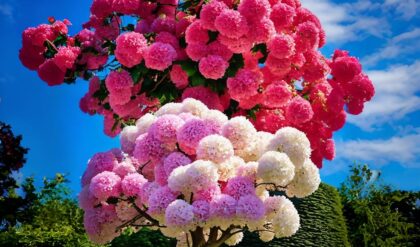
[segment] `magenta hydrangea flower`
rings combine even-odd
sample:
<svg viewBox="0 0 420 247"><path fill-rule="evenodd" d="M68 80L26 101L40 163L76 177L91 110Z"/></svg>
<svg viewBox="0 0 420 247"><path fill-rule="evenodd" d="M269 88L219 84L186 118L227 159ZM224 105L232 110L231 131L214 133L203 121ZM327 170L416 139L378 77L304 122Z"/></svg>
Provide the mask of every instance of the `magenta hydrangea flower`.
<svg viewBox="0 0 420 247"><path fill-rule="evenodd" d="M192 23L188 27L186 30L185 35L186 42L189 44L195 44L197 43L206 44L209 40L208 30L204 28L200 20L197 20Z"/></svg>
<svg viewBox="0 0 420 247"><path fill-rule="evenodd" d="M200 13L200 19L203 27L207 29L212 31L216 31L215 25L215 21L222 11L228 9L228 8L225 3L222 2L224 1L212 1L207 4L203 5L202 9Z"/></svg>
<svg viewBox="0 0 420 247"><path fill-rule="evenodd" d="M143 59L143 54L147 46L147 41L142 34L135 32L128 32L120 35L116 40L116 46L115 55L118 61L123 65L130 68L140 63Z"/></svg>
<svg viewBox="0 0 420 247"><path fill-rule="evenodd" d="M204 43L192 43L194 44L189 44L186 49L186 52L189 58L194 61L198 61L204 57L206 57L208 53L208 48L206 44Z"/></svg>
<svg viewBox="0 0 420 247"><path fill-rule="evenodd" d="M295 124L301 124L307 122L312 119L314 113L311 106L310 102L306 100L299 96L298 96L294 98L290 101L290 102L286 108L286 118L290 121Z"/></svg>
<svg viewBox="0 0 420 247"><path fill-rule="evenodd" d="M294 8L282 2L277 3L272 7L272 11L270 17L270 18L273 22L277 32L281 32L293 24L294 16L295 18L296 13Z"/></svg>
<svg viewBox="0 0 420 247"><path fill-rule="evenodd" d="M180 65L176 64L174 64L170 72L170 78L171 80L175 85L178 89L183 89L188 86L189 80L188 74L184 71Z"/></svg>
<svg viewBox="0 0 420 247"><path fill-rule="evenodd" d="M172 63L177 57L177 53L174 47L173 47L169 44L164 43L160 42L155 42L150 46L145 55L145 57L146 67L157 70L162 71L169 67Z"/></svg>
<svg viewBox="0 0 420 247"><path fill-rule="evenodd" d="M106 200L110 197L116 197L120 195L121 191L121 178L116 174L112 172L106 171L100 173L93 177L89 187L90 192L97 198L102 201Z"/></svg>
<svg viewBox="0 0 420 247"><path fill-rule="evenodd" d="M230 9L225 9L219 14L215 20L215 21L214 25L217 30L218 31L223 35L230 38L238 38L248 33L248 25L246 20L238 11Z"/></svg>
<svg viewBox="0 0 420 247"><path fill-rule="evenodd" d="M53 59L56 65L64 72L66 72L68 68L69 69L70 69L74 66L75 62L79 55L80 55L81 51L79 47L60 47L55 55Z"/></svg>
<svg viewBox="0 0 420 247"><path fill-rule="evenodd" d="M56 64L53 59L47 59L44 63L39 66L38 70L38 74L40 78L44 81L50 86L54 86L62 84L64 80L65 76L65 72L60 69Z"/></svg>
<svg viewBox="0 0 420 247"><path fill-rule="evenodd" d="M277 108L285 106L291 99L292 97L292 93L289 85L284 81L277 81L267 86L263 93L264 99L262 103L265 106L271 108Z"/></svg>
<svg viewBox="0 0 420 247"><path fill-rule="evenodd" d="M270 16L271 8L269 1L267 0L242 0L238 6L238 11L250 21L253 20L260 20L264 17Z"/></svg>
<svg viewBox="0 0 420 247"><path fill-rule="evenodd" d="M230 96L234 99L239 101L244 98L250 97L255 95L258 93L258 89L263 79L262 74L258 72L245 69L240 69L235 77L229 78L227 81L227 88L228 86Z"/></svg>
<svg viewBox="0 0 420 247"><path fill-rule="evenodd" d="M209 56L202 58L199 63L199 70L202 75L206 78L208 79L212 79L216 80L221 78L224 76L225 72L229 65L229 63L225 61L222 57L215 55L209 55Z"/></svg>
<svg viewBox="0 0 420 247"><path fill-rule="evenodd" d="M217 40L214 41L208 44L208 46L209 54L214 55L216 55L222 57L225 61L229 61L232 57L233 56L233 52L226 46L219 41Z"/></svg>
<svg viewBox="0 0 420 247"><path fill-rule="evenodd" d="M268 49L273 56L280 59L289 57L295 54L295 46L293 38L289 35L285 34L278 34L274 36L271 39L268 44Z"/></svg>
<svg viewBox="0 0 420 247"><path fill-rule="evenodd" d="M123 179L121 183L121 187L124 194L128 196L140 196L143 188L148 181L141 174L137 173L133 173L126 175Z"/></svg>

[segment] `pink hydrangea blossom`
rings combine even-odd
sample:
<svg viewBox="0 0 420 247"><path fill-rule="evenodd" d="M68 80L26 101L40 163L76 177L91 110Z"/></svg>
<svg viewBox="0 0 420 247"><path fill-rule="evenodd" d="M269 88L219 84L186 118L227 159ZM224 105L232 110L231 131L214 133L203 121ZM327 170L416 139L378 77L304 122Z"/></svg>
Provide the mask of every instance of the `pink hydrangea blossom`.
<svg viewBox="0 0 420 247"><path fill-rule="evenodd" d="M255 190L254 183L250 178L246 177L236 177L229 179L226 186L223 191L223 193L224 193L231 196L237 200L241 197L244 196L251 195L255 195Z"/></svg>
<svg viewBox="0 0 420 247"><path fill-rule="evenodd" d="M202 58L199 63L199 70L202 75L206 78L208 79L212 79L216 80L221 78L224 76L225 72L229 65L229 63L225 61L222 57L215 55L209 55L209 56Z"/></svg>
<svg viewBox="0 0 420 247"><path fill-rule="evenodd" d="M65 78L65 72L60 69L56 64L53 59L49 59L39 66L38 73L39 77L44 81L50 86L54 86L62 84Z"/></svg>
<svg viewBox="0 0 420 247"><path fill-rule="evenodd" d="M102 201L106 200L110 197L116 197L120 195L121 191L121 179L119 176L112 172L106 171L100 173L93 177L91 182L89 186L89 191L97 198Z"/></svg>
<svg viewBox="0 0 420 247"><path fill-rule="evenodd" d="M146 67L153 69L162 71L169 67L172 63L177 57L177 53L175 49L169 44L159 42L155 42L148 48L144 58L146 63Z"/></svg>
<svg viewBox="0 0 420 247"><path fill-rule="evenodd" d="M123 65L130 68L140 63L143 59L143 54L147 46L147 41L142 34L134 32L128 32L120 35L116 40L116 46L115 55L118 61Z"/></svg>
<svg viewBox="0 0 420 247"><path fill-rule="evenodd" d="M289 35L283 34L278 34L274 36L271 39L268 44L268 48L270 52L270 54L277 58L286 58L291 56L294 55L295 51L295 47L293 38Z"/></svg>
<svg viewBox="0 0 420 247"><path fill-rule="evenodd" d="M194 44L198 43L205 44L209 41L209 37L207 29L204 28L201 22L202 21L193 21L195 22L191 23L186 30L185 36L187 44Z"/></svg>
<svg viewBox="0 0 420 247"><path fill-rule="evenodd" d="M230 196L225 194L220 194L222 195L215 196L210 203L210 214L212 217L227 218L231 218L235 216L236 214L236 210L237 202L234 198Z"/></svg>
<svg viewBox="0 0 420 247"><path fill-rule="evenodd" d="M200 13L200 19L203 27L207 29L212 31L216 31L215 25L215 21L222 11L228 9L228 8L224 2L220 1L212 1L207 4L203 5L203 7Z"/></svg>
<svg viewBox="0 0 420 247"><path fill-rule="evenodd" d="M170 77L171 81L175 84L178 89L183 89L188 86L189 82L189 78L187 73L183 70L181 66L177 64L174 64L170 72Z"/></svg>
<svg viewBox="0 0 420 247"><path fill-rule="evenodd" d="M227 79L227 86L229 90L230 95L233 99L240 100L243 98L249 97L258 94L258 89L262 81L262 74L255 71L248 70L242 69L238 71L235 77Z"/></svg>
<svg viewBox="0 0 420 247"><path fill-rule="evenodd" d="M191 159L179 152L173 152L166 157L163 162L163 166L166 173L169 176L174 169L180 166L182 166L187 165L191 163Z"/></svg>
<svg viewBox="0 0 420 247"><path fill-rule="evenodd" d="M137 173L133 173L126 175L123 179L121 183L122 192L126 195L129 196L140 196L142 192L142 190L147 181L141 174Z"/></svg>
<svg viewBox="0 0 420 247"><path fill-rule="evenodd" d="M238 11L230 9L224 9L216 18L214 24L215 27L217 31L218 31L223 35L230 38L238 38L248 33L248 25L246 20Z"/></svg>
<svg viewBox="0 0 420 247"><path fill-rule="evenodd" d="M76 60L80 53L81 52L79 47L60 47L57 53L53 58L55 63L64 73L68 70L66 69L71 69L74 65Z"/></svg>
<svg viewBox="0 0 420 247"><path fill-rule="evenodd" d="M286 109L286 118L290 121L295 124L301 124L307 122L312 119L314 113L312 109L311 104L306 100L299 96L292 99L288 105Z"/></svg>

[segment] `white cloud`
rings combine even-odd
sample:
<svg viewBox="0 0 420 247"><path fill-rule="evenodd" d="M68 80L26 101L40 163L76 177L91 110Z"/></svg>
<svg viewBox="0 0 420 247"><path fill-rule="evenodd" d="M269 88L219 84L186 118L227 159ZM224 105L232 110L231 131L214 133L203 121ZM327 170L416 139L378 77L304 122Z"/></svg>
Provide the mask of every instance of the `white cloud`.
<svg viewBox="0 0 420 247"><path fill-rule="evenodd" d="M420 145L418 145L420 141L420 133L416 132L403 136L395 136L389 139L365 140L354 140L343 142L337 142L336 149L337 147L337 159L342 161L347 161L350 165L352 161L367 162L372 165L377 166L383 166L392 163L397 163L405 167L420 168L420 163L417 159L420 155Z"/></svg>
<svg viewBox="0 0 420 247"><path fill-rule="evenodd" d="M2 15L12 20L13 18L13 10L12 6L6 3L1 3L0 6L0 15Z"/></svg>
<svg viewBox="0 0 420 247"><path fill-rule="evenodd" d="M420 2L417 0L385 0L384 4L384 8L389 10L391 9L396 11L396 13L400 14L403 19L408 20L409 20L415 16L417 12L420 7Z"/></svg>
<svg viewBox="0 0 420 247"><path fill-rule="evenodd" d="M410 65L400 65L391 67L385 70L366 71L375 86L376 94L372 101L366 104L364 112L358 116L349 116L348 119L349 122L358 126L365 130L370 130L387 122L391 122L402 118L408 114L416 111L420 109L420 97L417 95L420 91L420 59Z"/></svg>
<svg viewBox="0 0 420 247"><path fill-rule="evenodd" d="M362 64L366 66L372 66L376 65L379 61L388 60L400 57L401 55L405 55L414 52L418 52L420 49L420 42L417 41L420 39L420 28L416 28L412 30L398 35L389 40L387 44L375 53L366 57L362 60Z"/></svg>
<svg viewBox="0 0 420 247"><path fill-rule="evenodd" d="M329 0L301 0L304 7L312 11L320 20L326 32L328 41L333 42L346 42L359 39L367 35L371 35L377 37L382 37L385 35L390 33L390 28L385 18L378 18L371 16L363 16L360 12L374 8L378 5L367 1L361 1L360 4L336 4ZM382 28L378 28L379 25Z"/></svg>

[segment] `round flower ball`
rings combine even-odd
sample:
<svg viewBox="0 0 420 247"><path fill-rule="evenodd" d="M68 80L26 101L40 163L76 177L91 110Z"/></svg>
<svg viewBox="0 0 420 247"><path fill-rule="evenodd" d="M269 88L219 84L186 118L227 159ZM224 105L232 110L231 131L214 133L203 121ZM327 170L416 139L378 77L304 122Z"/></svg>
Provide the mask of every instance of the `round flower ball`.
<svg viewBox="0 0 420 247"><path fill-rule="evenodd" d="M202 75L206 78L208 79L212 79L216 80L221 78L224 76L225 72L229 65L230 64L221 57L216 55L209 55L209 56L202 58L199 63L199 70Z"/></svg>
<svg viewBox="0 0 420 247"><path fill-rule="evenodd" d="M120 35L116 40L116 46L115 55L118 61L123 65L129 68L133 67L138 64L140 64L143 59L143 53L147 47L147 41L142 34L135 32L127 32Z"/></svg>
<svg viewBox="0 0 420 247"><path fill-rule="evenodd" d="M238 38L246 34L247 34L249 28L246 20L238 11L231 9L225 9L219 14L215 20L215 21L214 25L217 30L218 31L223 35L230 38Z"/></svg>
<svg viewBox="0 0 420 247"><path fill-rule="evenodd" d="M286 108L286 116L287 120L297 125L302 124L311 120L314 114L310 102L299 96L297 96L291 100Z"/></svg>
<svg viewBox="0 0 420 247"><path fill-rule="evenodd" d="M293 204L290 200L282 200L282 204L281 204L277 213L272 220L273 229L277 238L286 237L290 237L296 233L300 226L300 220L299 215L296 209Z"/></svg>
<svg viewBox="0 0 420 247"><path fill-rule="evenodd" d="M220 163L232 157L234 153L233 147L230 141L226 138L220 135L210 135L203 138L199 143L197 149L197 159L214 161L216 163Z"/></svg>
<svg viewBox="0 0 420 247"><path fill-rule="evenodd" d="M294 128L290 127L284 127L276 132L274 136L271 140L267 147L267 151L275 151L282 152L286 153L295 166L298 168L302 167L305 160L309 158L311 153L311 148L310 143L308 139L304 133Z"/></svg>
<svg viewBox="0 0 420 247"><path fill-rule="evenodd" d="M116 174L113 172L105 171L100 173L93 177L89 186L89 191L97 198L102 201L106 200L110 197L118 197L121 191L121 178Z"/></svg>
<svg viewBox="0 0 420 247"><path fill-rule="evenodd" d="M171 65L173 61L177 58L177 53L175 49L169 44L158 42L154 42L148 49L145 56L145 63L147 68L163 71Z"/></svg>
<svg viewBox="0 0 420 247"><path fill-rule="evenodd" d="M257 132L251 122L249 122L246 118L241 116L242 117L235 117L231 119L223 126L222 131L223 136L229 139L235 149L242 149L246 147L255 137Z"/></svg>
<svg viewBox="0 0 420 247"><path fill-rule="evenodd" d="M295 176L291 183L287 187L286 194L290 197L294 196L300 198L306 197L310 195L315 192L318 188L321 181L320 177L319 170L313 162L309 159L307 159L301 168L295 171Z"/></svg>
<svg viewBox="0 0 420 247"><path fill-rule="evenodd" d="M184 228L185 229L189 227L192 223L194 219L194 210L193 206L187 203L186 201L178 199L174 201L169 204L165 211L165 222L168 227L177 227L182 229Z"/></svg>
<svg viewBox="0 0 420 247"><path fill-rule="evenodd" d="M274 151L269 151L262 155L262 157L258 160L257 177L262 179L266 183L272 183L278 186L282 186L282 187L286 186L291 182L295 175L295 168L293 164L285 153L282 153Z"/></svg>

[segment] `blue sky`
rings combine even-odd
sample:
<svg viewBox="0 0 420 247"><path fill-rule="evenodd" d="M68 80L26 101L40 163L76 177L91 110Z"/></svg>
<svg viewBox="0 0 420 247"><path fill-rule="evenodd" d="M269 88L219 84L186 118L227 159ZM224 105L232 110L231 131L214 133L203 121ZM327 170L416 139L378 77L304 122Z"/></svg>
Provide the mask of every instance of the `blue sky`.
<svg viewBox="0 0 420 247"><path fill-rule="evenodd" d="M337 158L331 162L327 162L321 172L323 181L338 186L348 174L348 166L355 161L366 162L374 168L382 171L384 181L399 189L420 190L420 27L420 0L361 0L357 1L303 0L303 4L318 15L327 33L327 46L321 51L329 57L336 48L351 50L352 55L360 58L364 67L376 86L377 95L366 107L365 111L362 115L349 118L347 125L334 136L337 146ZM35 175L39 180L44 176L52 177L57 172L68 172L72 190L79 191L79 180L89 158L96 152L103 151L119 145L118 139L112 139L105 136L102 131L102 118L85 115L79 110L78 102L87 90L87 83L83 81L71 86L49 87L38 78L36 73L25 69L18 60L18 51L21 45L21 32L27 27L46 22L49 16L54 16L58 19L68 18L73 24L70 30L73 34L79 30L82 23L88 19L90 1L82 0L64 0L52 2L45 0L32 1L26 0L0 0L0 51L4 58L0 60L0 120L12 124L14 132L24 136L23 144L31 149L27 157L28 162L21 172L23 176Z"/></svg>

